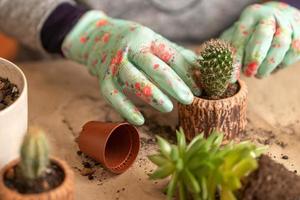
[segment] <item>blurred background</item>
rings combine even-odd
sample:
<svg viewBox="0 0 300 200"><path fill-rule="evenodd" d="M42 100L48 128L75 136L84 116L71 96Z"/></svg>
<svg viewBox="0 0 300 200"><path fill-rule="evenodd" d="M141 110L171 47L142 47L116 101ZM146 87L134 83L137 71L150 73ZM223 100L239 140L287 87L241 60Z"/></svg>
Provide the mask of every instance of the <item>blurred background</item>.
<svg viewBox="0 0 300 200"><path fill-rule="evenodd" d="M29 48L23 45L22 45L13 38L8 36L5 34L0 32L0 57L13 61L21 61L32 60L36 60L49 57L48 55L32 50Z"/></svg>

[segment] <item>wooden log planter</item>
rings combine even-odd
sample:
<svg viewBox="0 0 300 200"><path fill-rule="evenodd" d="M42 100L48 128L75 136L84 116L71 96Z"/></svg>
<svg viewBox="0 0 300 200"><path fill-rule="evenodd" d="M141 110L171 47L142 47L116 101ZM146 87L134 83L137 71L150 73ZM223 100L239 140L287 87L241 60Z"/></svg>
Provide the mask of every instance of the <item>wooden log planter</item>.
<svg viewBox="0 0 300 200"><path fill-rule="evenodd" d="M192 104L188 105L178 104L179 120L179 124L184 130L187 139L190 140L198 134L204 132L205 136L208 136L214 128L215 129L224 132L224 139L229 140L233 139L243 132L245 128L247 122L246 118L247 96L248 90L246 84L242 80L238 80L239 89L237 93L233 96L228 98L216 100L212 100L204 99L200 97L194 97Z"/></svg>

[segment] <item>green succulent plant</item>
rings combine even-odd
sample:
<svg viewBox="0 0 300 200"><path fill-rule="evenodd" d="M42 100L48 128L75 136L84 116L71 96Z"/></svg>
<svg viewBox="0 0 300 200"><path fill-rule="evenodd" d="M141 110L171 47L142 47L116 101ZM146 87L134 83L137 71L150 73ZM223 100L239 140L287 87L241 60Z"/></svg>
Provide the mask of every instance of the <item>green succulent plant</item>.
<svg viewBox="0 0 300 200"><path fill-rule="evenodd" d="M217 98L223 95L227 88L231 80L233 74L236 73L233 63L233 55L232 48L229 43L219 39L213 39L208 41L201 45L199 54L200 54L198 61L200 66L199 70L201 74L201 86L209 97L213 98Z"/></svg>
<svg viewBox="0 0 300 200"><path fill-rule="evenodd" d="M188 199L203 200L214 200L218 192L221 200L236 200L234 192L241 187L241 179L256 169L258 164L256 158L264 151L264 147L259 148L247 141L239 143L231 143L221 146L224 135L214 130L206 140L202 134L197 135L189 144L186 144L186 140L182 129L176 132L177 138L177 145L171 144L161 137L157 136L157 141L159 148L158 154L149 155L149 159L159 167L150 175L150 179L163 179L169 177L170 180L166 189L167 195L167 199L172 199L177 192L180 200Z"/></svg>
<svg viewBox="0 0 300 200"><path fill-rule="evenodd" d="M32 180L36 179L42 176L44 173L49 163L49 149L48 145L47 140L44 133L41 129L34 127L30 128L28 132L25 136L21 147L20 157L20 162L18 166L18 170L20 174L20 175L23 179Z"/></svg>

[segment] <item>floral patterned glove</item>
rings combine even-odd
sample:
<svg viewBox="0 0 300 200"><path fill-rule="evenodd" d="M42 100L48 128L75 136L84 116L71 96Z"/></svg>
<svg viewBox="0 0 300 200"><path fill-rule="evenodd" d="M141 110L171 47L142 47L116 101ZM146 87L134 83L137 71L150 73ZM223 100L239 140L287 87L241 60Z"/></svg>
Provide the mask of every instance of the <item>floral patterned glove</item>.
<svg viewBox="0 0 300 200"><path fill-rule="evenodd" d="M283 3L277 2L270 2L262 5L256 4L252 5L246 8L241 15L240 19L230 28L221 35L222 38L231 42L236 48L236 62L239 68L243 65L244 74L248 76L256 75L258 77L263 77L268 75L276 69L280 64L280 67L284 67L295 62L300 60L300 14L299 10Z"/></svg>
<svg viewBox="0 0 300 200"><path fill-rule="evenodd" d="M65 39L62 46L63 53L66 57L85 65L86 65L90 73L98 77L100 86L100 90L105 99L125 118L131 123L137 125L141 125L145 122L142 115L134 105L125 96L124 91L130 91L143 100L161 112L170 112L174 106L170 100L157 86L183 104L190 104L194 98L191 89L195 95L201 93L191 76L191 63L195 62L195 55L190 51L177 46L165 39L148 28L133 22L109 18L100 11L89 11L82 17Z"/></svg>

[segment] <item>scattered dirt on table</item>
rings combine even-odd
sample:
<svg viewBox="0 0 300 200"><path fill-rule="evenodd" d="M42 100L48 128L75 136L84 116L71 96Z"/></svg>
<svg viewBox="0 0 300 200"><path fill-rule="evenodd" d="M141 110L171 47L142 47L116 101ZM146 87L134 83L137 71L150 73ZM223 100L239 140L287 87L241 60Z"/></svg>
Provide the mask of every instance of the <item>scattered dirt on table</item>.
<svg viewBox="0 0 300 200"><path fill-rule="evenodd" d="M78 150L76 153L80 159L81 165L80 167L75 166L74 169L79 172L80 175L87 178L90 181L96 181L98 182L97 185L103 185L104 182L108 179L114 175L108 171L98 162L86 155L82 152Z"/></svg>
<svg viewBox="0 0 300 200"><path fill-rule="evenodd" d="M147 141L147 143L151 145L156 142L155 135L158 135L164 138L170 142L171 143L176 143L176 132L175 134L176 128L178 129L178 127L172 127L167 125L161 125L156 122L155 119L147 118L143 127L141 127L143 133L146 133L148 137L153 139Z"/></svg>
<svg viewBox="0 0 300 200"><path fill-rule="evenodd" d="M92 168L92 164L89 162L85 161L83 162L82 163L82 164L84 168L88 168L88 169Z"/></svg>
<svg viewBox="0 0 300 200"><path fill-rule="evenodd" d="M19 96L19 90L16 85L12 83L7 79L0 77L0 110L2 110L4 109L13 103Z"/></svg>
<svg viewBox="0 0 300 200"><path fill-rule="evenodd" d="M73 136L76 136L77 135L72 126L70 122L70 121L65 118L63 118L62 121L63 124L66 125L67 129L71 132ZM77 140L77 137L74 139Z"/></svg>
<svg viewBox="0 0 300 200"><path fill-rule="evenodd" d="M155 154L158 147L156 144L156 135L158 135L162 137L172 144L176 143L176 129L175 125L174 127L166 125L159 125L154 116L152 117L148 117L146 121L145 120L145 125L139 128L140 132L142 133L140 138L141 140L141 150L139 155L136 161L136 166L142 169L147 176L153 172L156 168L156 166L149 164L152 162L146 157L149 155Z"/></svg>
<svg viewBox="0 0 300 200"><path fill-rule="evenodd" d="M150 145L155 145L156 143L156 138L152 137L154 138L150 137L152 138L149 138L142 137L140 138L141 142L141 147L144 148Z"/></svg>
<svg viewBox="0 0 300 200"><path fill-rule="evenodd" d="M117 197L115 197L115 200L124 199L119 197L121 197L123 192L125 192L126 188L124 187L120 188L115 191L115 193Z"/></svg>
<svg viewBox="0 0 300 200"><path fill-rule="evenodd" d="M286 125L280 128L282 132L283 132L288 135L292 135L290 136L296 135L296 131L297 129L296 124L290 124Z"/></svg>
<svg viewBox="0 0 300 200"><path fill-rule="evenodd" d="M251 141L259 143L263 145L270 145L275 144L280 147L283 148L287 147L288 144L285 142L277 138L275 134L272 130L268 130L261 128L256 128L252 125L250 120L248 118L248 123L246 127L246 130L239 136L239 140L251 140Z"/></svg>
<svg viewBox="0 0 300 200"><path fill-rule="evenodd" d="M279 146L283 148L285 148L287 145L288 144L282 141L276 140L275 143Z"/></svg>
<svg viewBox="0 0 300 200"><path fill-rule="evenodd" d="M145 125L139 128L141 135L140 140L141 138L141 150L139 155L136 161L136 164L138 167L143 169L144 173L148 175L149 173L153 172L154 168L153 169L154 166L148 164L152 162L147 158L147 156L155 153L158 148L156 144L156 137L154 136L158 135L164 138L171 143L176 143L176 135L175 130L176 130L175 126L173 127L165 125L161 125L156 122L153 118L149 117L145 122Z"/></svg>
<svg viewBox="0 0 300 200"><path fill-rule="evenodd" d="M12 169L5 174L5 179L4 181L6 186L23 194L33 194L42 193L53 189L59 186L63 181L65 177L65 175L63 171L59 166L52 162L46 170L44 175L37 179L33 180L24 180L17 176L17 167L12 168Z"/></svg>
<svg viewBox="0 0 300 200"><path fill-rule="evenodd" d="M243 185L244 185L243 189L239 193L240 198L238 199L249 200L298 200L300 196L300 177L294 173L288 170L281 164L277 163L267 156L263 155L259 160L259 168L247 177Z"/></svg>

